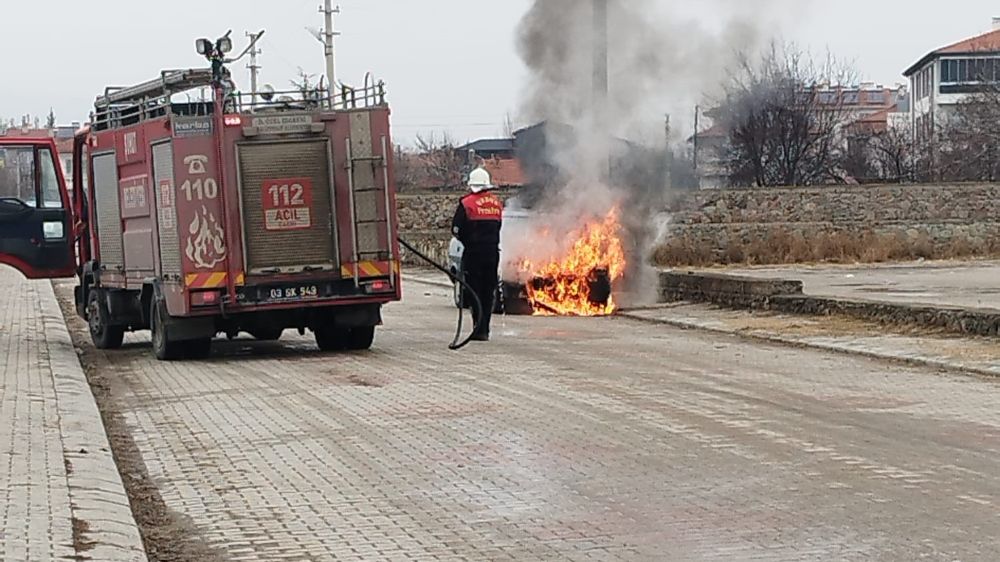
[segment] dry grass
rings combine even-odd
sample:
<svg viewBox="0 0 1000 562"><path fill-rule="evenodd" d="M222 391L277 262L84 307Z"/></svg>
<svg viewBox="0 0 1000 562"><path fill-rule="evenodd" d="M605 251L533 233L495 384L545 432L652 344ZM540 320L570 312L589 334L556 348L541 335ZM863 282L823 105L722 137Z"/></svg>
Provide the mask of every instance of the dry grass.
<svg viewBox="0 0 1000 562"><path fill-rule="evenodd" d="M682 236L673 239L656 249L653 256L654 264L667 267L722 265L769 265L795 263L877 263L923 259L954 259L1000 256L1000 239L978 244L967 238L955 238L945 244L936 244L924 233L909 235L905 233L878 233L869 230L858 233L828 232L809 238L798 232L792 232L784 228L771 229L764 237L747 241L731 240L724 248L715 249L709 243Z"/></svg>

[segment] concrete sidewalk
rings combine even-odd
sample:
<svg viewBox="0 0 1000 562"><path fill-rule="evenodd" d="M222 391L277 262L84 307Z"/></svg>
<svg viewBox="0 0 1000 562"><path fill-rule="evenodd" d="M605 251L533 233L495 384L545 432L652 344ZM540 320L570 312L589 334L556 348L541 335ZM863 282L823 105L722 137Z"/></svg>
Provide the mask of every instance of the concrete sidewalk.
<svg viewBox="0 0 1000 562"><path fill-rule="evenodd" d="M146 561L139 531L114 460L98 408L78 359L49 281L28 281L12 269L0 266L0 560L67 560Z"/></svg>
<svg viewBox="0 0 1000 562"><path fill-rule="evenodd" d="M629 318L687 329L695 329L740 336L768 342L838 352L1000 378L1000 342L992 338L953 335L924 330L895 331L877 323L841 316L806 316L757 311L723 309L710 304L681 302L625 311L620 314Z"/></svg>
<svg viewBox="0 0 1000 562"><path fill-rule="evenodd" d="M1000 309L1000 293L996 281L1000 275L1000 261L992 260L944 261L857 265L838 265L834 264L771 266L743 268L736 267L709 271L754 277L802 280L806 295L854 299L870 299L898 303L953 307Z"/></svg>

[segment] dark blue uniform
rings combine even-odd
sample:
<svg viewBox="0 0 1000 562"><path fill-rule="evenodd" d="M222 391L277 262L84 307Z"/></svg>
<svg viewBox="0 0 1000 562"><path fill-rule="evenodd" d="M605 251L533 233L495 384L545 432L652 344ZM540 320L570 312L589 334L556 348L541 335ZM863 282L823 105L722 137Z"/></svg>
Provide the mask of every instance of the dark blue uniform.
<svg viewBox="0 0 1000 562"><path fill-rule="evenodd" d="M499 283L498 277L500 232L503 212L503 203L496 195L488 191L473 193L462 198L453 220L453 233L464 246L463 265L466 279L478 296L482 304L481 317L475 317L477 328L474 339L484 341L489 339L490 324L496 291Z"/></svg>

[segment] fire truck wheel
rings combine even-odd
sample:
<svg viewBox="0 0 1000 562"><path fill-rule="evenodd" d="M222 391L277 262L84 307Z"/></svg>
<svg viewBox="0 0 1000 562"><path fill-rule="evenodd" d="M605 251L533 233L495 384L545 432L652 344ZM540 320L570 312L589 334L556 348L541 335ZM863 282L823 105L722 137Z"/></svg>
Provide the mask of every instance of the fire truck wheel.
<svg viewBox="0 0 1000 562"><path fill-rule="evenodd" d="M374 326L350 329L347 339L347 349L354 351L361 351L370 349L374 342L375 330Z"/></svg>
<svg viewBox="0 0 1000 562"><path fill-rule="evenodd" d="M347 339L348 331L347 329L331 327L322 327L314 329L315 340L320 350L325 352L340 351L347 349Z"/></svg>
<svg viewBox="0 0 1000 562"><path fill-rule="evenodd" d="M88 324L92 340L96 348L104 350L121 348L123 341L125 330L123 326L110 325L110 314L103 300L103 291L93 287L89 293L87 311Z"/></svg>
<svg viewBox="0 0 1000 562"><path fill-rule="evenodd" d="M318 347L323 351L358 351L370 349L374 341L375 326L368 327L344 328L331 327L316 329L315 334Z"/></svg>
<svg viewBox="0 0 1000 562"><path fill-rule="evenodd" d="M152 344L155 357L159 360L174 360L182 357L183 343L170 340L166 329L166 320L167 314L165 303L153 298L151 317Z"/></svg>
<svg viewBox="0 0 1000 562"><path fill-rule="evenodd" d="M205 338L201 339L193 340L183 342L184 348L184 356L189 359L205 359L209 357L211 353L212 338Z"/></svg>

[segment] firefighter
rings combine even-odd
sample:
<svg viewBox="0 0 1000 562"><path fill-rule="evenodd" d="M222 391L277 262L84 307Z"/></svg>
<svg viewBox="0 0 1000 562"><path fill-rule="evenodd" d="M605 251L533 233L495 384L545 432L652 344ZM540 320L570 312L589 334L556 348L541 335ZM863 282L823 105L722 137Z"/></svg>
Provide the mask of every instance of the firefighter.
<svg viewBox="0 0 1000 562"><path fill-rule="evenodd" d="M468 184L471 193L462 198L453 219L453 233L464 246L462 267L466 280L478 296L482 306L481 313L474 316L476 329L473 335L473 341L489 341L491 319L496 291L498 286L499 248L503 209L502 201L492 192L493 187L489 172L480 167L470 172Z"/></svg>

